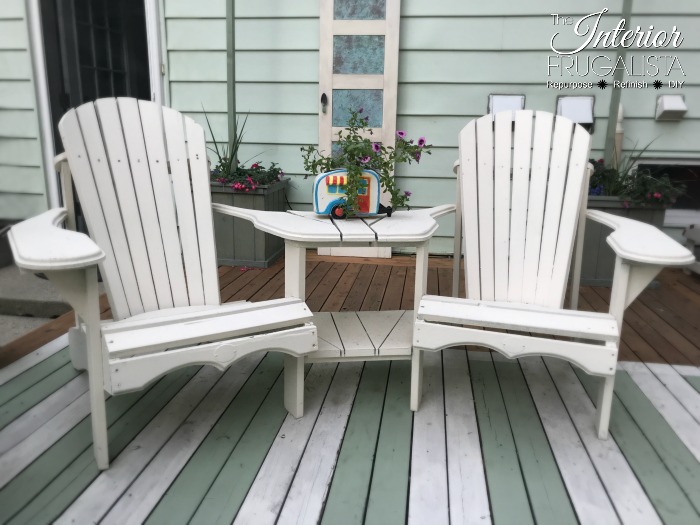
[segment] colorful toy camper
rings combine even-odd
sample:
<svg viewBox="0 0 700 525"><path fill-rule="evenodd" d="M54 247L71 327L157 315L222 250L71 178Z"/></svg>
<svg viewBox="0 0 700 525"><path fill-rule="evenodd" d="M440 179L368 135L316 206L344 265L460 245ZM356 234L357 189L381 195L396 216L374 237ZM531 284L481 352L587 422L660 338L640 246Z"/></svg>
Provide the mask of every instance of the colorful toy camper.
<svg viewBox="0 0 700 525"><path fill-rule="evenodd" d="M346 214L343 206L345 202L345 188L347 184L347 170L341 169L317 175L314 184L314 210L317 214L326 215L330 214L332 217L340 219L345 218ZM380 187L379 176L374 170L362 170L362 187L358 193L358 205L359 209L354 212L359 216L377 214L380 208Z"/></svg>

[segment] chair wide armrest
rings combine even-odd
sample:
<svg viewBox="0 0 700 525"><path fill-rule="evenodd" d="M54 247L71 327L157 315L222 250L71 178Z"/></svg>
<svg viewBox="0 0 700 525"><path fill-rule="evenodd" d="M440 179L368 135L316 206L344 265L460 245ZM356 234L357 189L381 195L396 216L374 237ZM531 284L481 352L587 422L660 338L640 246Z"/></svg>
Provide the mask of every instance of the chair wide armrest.
<svg viewBox="0 0 700 525"><path fill-rule="evenodd" d="M587 210L587 218L609 227L614 230L607 238L607 242L617 256L629 262L666 266L684 266L694 262L694 256L690 251L655 227L645 223L596 210Z"/></svg>
<svg viewBox="0 0 700 525"><path fill-rule="evenodd" d="M37 271L67 270L87 267L96 264L106 256L98 245L86 235L57 227L65 220L67 212L65 208L55 208L13 226L8 233L8 238L17 266L23 269Z"/></svg>

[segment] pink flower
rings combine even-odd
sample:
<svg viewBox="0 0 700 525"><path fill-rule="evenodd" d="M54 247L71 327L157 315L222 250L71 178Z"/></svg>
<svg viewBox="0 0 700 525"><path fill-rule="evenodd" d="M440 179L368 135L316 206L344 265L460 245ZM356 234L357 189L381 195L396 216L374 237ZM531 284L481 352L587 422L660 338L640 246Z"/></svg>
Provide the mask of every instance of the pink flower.
<svg viewBox="0 0 700 525"><path fill-rule="evenodd" d="M375 153L379 153L381 151L381 147L379 143L373 143L372 145L372 149Z"/></svg>
<svg viewBox="0 0 700 525"><path fill-rule="evenodd" d="M662 194L659 192L655 192L653 196L657 199L661 199L662 198Z"/></svg>
<svg viewBox="0 0 700 525"><path fill-rule="evenodd" d="M360 162L365 163L365 164L370 161L370 157L369 156L365 156L365 157L360 158Z"/></svg>
<svg viewBox="0 0 700 525"><path fill-rule="evenodd" d="M396 133L399 138L404 139L405 139L406 135L406 132L401 130L398 130Z"/></svg>
<svg viewBox="0 0 700 525"><path fill-rule="evenodd" d="M406 197L410 197L412 194L412 192L407 190L406 191L405 189L404 194Z"/></svg>
<svg viewBox="0 0 700 525"><path fill-rule="evenodd" d="M420 152L416 152L414 155L416 162L420 162L421 157L421 153Z"/></svg>
<svg viewBox="0 0 700 525"><path fill-rule="evenodd" d="M419 137L418 141L417 142L418 147L422 148L425 146L426 142L426 141L425 137Z"/></svg>
<svg viewBox="0 0 700 525"><path fill-rule="evenodd" d="M251 169L255 169L260 167L260 164L257 162L251 165Z"/></svg>
<svg viewBox="0 0 700 525"><path fill-rule="evenodd" d="M622 204L624 208L629 208L630 206L630 205L629 201L625 200Z"/></svg>
<svg viewBox="0 0 700 525"><path fill-rule="evenodd" d="M651 197L651 193L647 193L646 197L649 201L650 200L652 196Z"/></svg>

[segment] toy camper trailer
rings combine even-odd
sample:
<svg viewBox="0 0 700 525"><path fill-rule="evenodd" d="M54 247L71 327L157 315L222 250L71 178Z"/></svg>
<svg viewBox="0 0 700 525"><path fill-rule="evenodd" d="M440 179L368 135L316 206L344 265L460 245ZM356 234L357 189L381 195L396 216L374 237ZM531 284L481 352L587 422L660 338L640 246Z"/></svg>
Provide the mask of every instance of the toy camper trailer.
<svg viewBox="0 0 700 525"><path fill-rule="evenodd" d="M314 211L318 214L331 216L340 219L345 218L346 214L344 208L347 179L347 170L341 169L317 175L314 184ZM379 176L374 170L362 170L362 186L358 193L358 204L359 210L354 211L356 215L361 216L380 213L380 187Z"/></svg>

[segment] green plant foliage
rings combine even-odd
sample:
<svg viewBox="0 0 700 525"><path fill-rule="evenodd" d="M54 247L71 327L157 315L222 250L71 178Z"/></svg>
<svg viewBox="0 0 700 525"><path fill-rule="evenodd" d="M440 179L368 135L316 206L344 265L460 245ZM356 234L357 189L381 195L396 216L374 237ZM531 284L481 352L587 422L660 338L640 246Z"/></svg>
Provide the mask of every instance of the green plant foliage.
<svg viewBox="0 0 700 525"><path fill-rule="evenodd" d="M331 155L322 155L315 146L306 146L301 148L305 169L308 173L316 175L337 169L345 168L348 172L346 190L345 210L348 216L354 215L353 209L357 209L357 198L361 183L362 170L367 169L374 170L379 175L381 188L390 194L392 211L406 206L411 195L410 191L401 191L393 175L396 163L419 163L423 154L431 154L430 147L423 136L416 140L407 139L405 131L397 131L395 147L387 147L367 137L373 134L368 125L368 117L362 117L363 109L355 111L351 111L347 127L338 133L337 148Z"/></svg>

